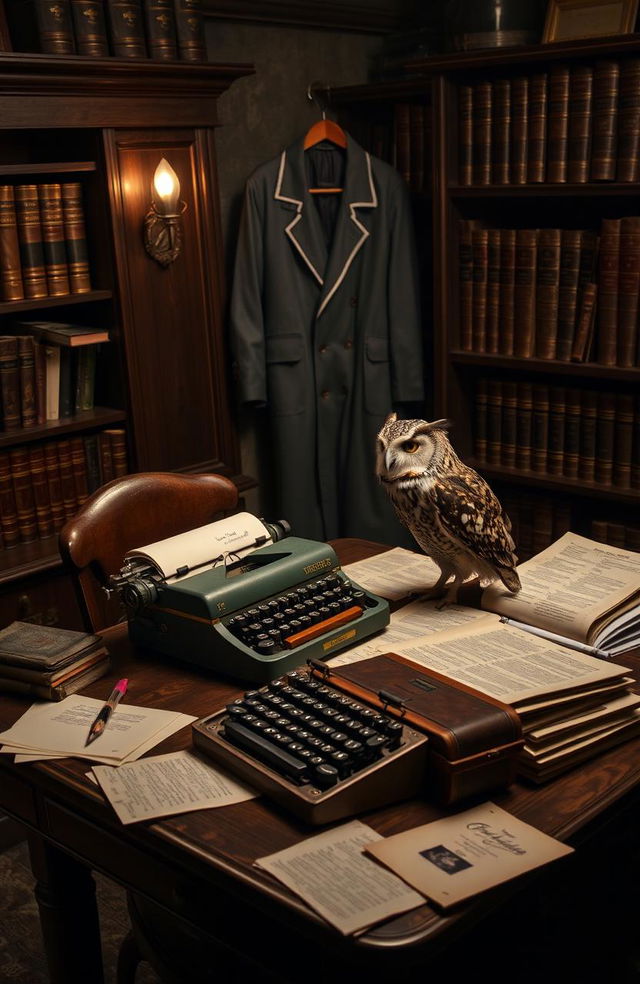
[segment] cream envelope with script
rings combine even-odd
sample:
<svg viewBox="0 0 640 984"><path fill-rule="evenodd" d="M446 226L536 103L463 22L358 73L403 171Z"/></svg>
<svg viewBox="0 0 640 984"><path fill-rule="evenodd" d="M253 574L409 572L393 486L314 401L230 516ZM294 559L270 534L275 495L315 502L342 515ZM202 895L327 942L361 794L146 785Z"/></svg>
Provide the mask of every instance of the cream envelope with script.
<svg viewBox="0 0 640 984"><path fill-rule="evenodd" d="M366 846L366 852L398 875L405 881L441 907L447 908L505 881L571 853L573 849L516 818L489 801L480 806L384 839Z"/></svg>

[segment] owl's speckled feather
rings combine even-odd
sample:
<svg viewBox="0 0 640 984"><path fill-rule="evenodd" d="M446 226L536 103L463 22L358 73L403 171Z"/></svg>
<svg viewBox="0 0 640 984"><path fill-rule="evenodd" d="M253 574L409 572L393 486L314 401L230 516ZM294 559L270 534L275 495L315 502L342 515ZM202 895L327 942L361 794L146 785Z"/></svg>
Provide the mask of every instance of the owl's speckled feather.
<svg viewBox="0 0 640 984"><path fill-rule="evenodd" d="M447 421L398 420L395 414L390 414L377 437L377 475L387 491L400 521L408 528L419 545L441 569L441 577L431 593L435 595L443 590L449 579L455 578L446 593L446 601L453 601L462 582L476 576L483 585L499 579L515 594L521 587L515 567L517 563L510 522L497 498L482 477L458 458L446 434Z"/></svg>

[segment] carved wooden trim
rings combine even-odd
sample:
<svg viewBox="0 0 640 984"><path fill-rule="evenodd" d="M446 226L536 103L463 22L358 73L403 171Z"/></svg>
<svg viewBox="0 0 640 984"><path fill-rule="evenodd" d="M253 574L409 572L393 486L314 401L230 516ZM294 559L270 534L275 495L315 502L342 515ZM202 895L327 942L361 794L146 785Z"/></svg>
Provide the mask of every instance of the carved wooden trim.
<svg viewBox="0 0 640 984"><path fill-rule="evenodd" d="M330 0L309 0L295 3L289 0L204 0L203 12L206 17L221 19L273 23L284 25L330 28L366 33L387 33L400 28L402 19L400 13L390 5L388 9L377 8L358 3L337 3Z"/></svg>

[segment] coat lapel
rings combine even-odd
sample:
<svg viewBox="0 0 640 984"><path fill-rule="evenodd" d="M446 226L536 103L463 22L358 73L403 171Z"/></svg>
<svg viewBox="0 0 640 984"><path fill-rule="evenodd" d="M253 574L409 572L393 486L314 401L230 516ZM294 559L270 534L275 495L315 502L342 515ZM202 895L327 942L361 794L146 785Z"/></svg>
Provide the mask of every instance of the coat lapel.
<svg viewBox="0 0 640 984"><path fill-rule="evenodd" d="M378 201L372 174L370 156L348 136L345 182L330 251L326 248L319 216L307 188L307 179L302 140L283 152L280 161L274 196L290 214L286 216L285 233L321 288L320 302L317 317L322 314L339 289L355 257L370 234L366 217L369 210L377 207Z"/></svg>
<svg viewBox="0 0 640 984"><path fill-rule="evenodd" d="M378 201L372 174L370 155L348 136L345 183L325 275L317 317L322 314L341 286L356 255L370 235L367 218L370 210L377 207Z"/></svg>

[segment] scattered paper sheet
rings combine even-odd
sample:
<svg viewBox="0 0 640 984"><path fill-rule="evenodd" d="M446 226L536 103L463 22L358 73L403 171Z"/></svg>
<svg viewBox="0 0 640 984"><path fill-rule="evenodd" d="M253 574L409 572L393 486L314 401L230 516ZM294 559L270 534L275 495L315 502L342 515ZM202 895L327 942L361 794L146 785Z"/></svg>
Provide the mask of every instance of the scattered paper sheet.
<svg viewBox="0 0 640 984"><path fill-rule="evenodd" d="M485 890L570 853L573 849L516 818L489 801L480 806L378 841L367 846L366 851L434 902L446 909Z"/></svg>
<svg viewBox="0 0 640 984"><path fill-rule="evenodd" d="M292 847L255 861L256 865L269 872L307 902L310 906L343 934L350 934L386 919L424 904L425 899L408 886L395 875L376 864L362 852L363 845L383 838L373 830L359 821L354 821L310 838Z"/></svg>
<svg viewBox="0 0 640 984"><path fill-rule="evenodd" d="M189 750L151 757L115 768L103 765L94 766L93 771L104 793L123 824L191 811L234 804L256 797L258 793L229 776L213 764L203 760Z"/></svg>
<svg viewBox="0 0 640 984"><path fill-rule="evenodd" d="M389 626L366 641L344 651L330 660L326 661L329 666L345 665L383 653L396 652L399 647L410 644L418 644L434 633L442 631L479 619L487 619L487 614L480 610L454 604L449 605L439 611L436 606L440 603L436 600L414 601L391 615Z"/></svg>
<svg viewBox="0 0 640 984"><path fill-rule="evenodd" d="M388 551L343 567L344 573L361 587L388 600L399 600L413 593L418 594L435 585L440 575L440 570L431 559L424 555L402 548L395 548Z"/></svg>
<svg viewBox="0 0 640 984"><path fill-rule="evenodd" d="M194 721L196 717L177 712L119 703L102 735L89 746L84 745L91 724L104 702L90 697L71 695L60 702L52 703L47 701L34 703L10 729L0 734L3 752L12 752L25 756L73 756L114 765L138 756L163 739Z"/></svg>

